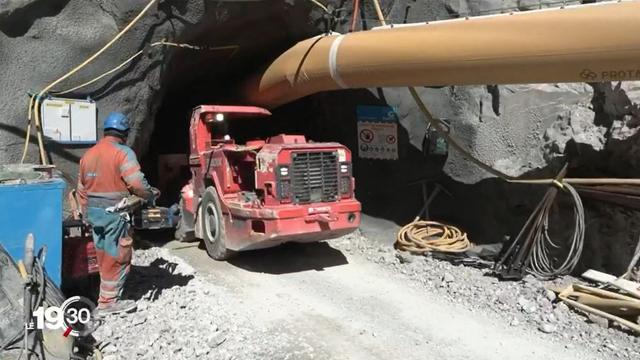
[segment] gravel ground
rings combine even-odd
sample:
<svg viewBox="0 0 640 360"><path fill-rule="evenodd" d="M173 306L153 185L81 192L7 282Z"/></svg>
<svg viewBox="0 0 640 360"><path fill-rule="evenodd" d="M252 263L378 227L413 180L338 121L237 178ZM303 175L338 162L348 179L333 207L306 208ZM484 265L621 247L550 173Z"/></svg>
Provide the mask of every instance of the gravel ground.
<svg viewBox="0 0 640 360"><path fill-rule="evenodd" d="M437 359L493 359L497 358L540 359L639 359L640 339L615 328L606 328L601 319L589 320L555 301L555 295L544 288L548 284L529 278L519 282L501 282L479 269L454 265L427 257L399 253L390 247L367 239L358 232L326 244L293 245L245 254L230 262L214 262L195 244L168 243L163 247L136 251L127 296L138 301L139 307L136 313L108 317L95 334L96 339L103 342L105 359L295 359L368 359L372 358Z"/></svg>
<svg viewBox="0 0 640 360"><path fill-rule="evenodd" d="M229 298L225 290L211 282L205 274L200 274L183 260L170 254L168 250L159 248L135 251L132 270L126 291L128 298L137 300L138 308L135 313L108 316L94 334L95 339L102 341L104 360L125 359L191 359L195 358L212 359L227 359L260 358L261 350L258 346L248 347L244 345L249 336L260 330L251 326L251 318L239 311L234 311L227 305L235 303L239 300Z"/></svg>
<svg viewBox="0 0 640 360"><path fill-rule="evenodd" d="M561 289L573 283L585 283L569 276L551 281L541 281L529 275L521 281L501 281L492 275L490 270L452 264L429 256L413 255L409 253L397 251L389 246L373 243L359 233L332 243L338 248L346 252L365 256L367 259L418 283L430 293L434 293L451 302L458 303L471 310L499 317L511 326L537 330L541 336L562 344L569 349L576 347L588 348L601 353L603 358L619 358L636 359L640 358L640 337L621 329L604 318L573 311L557 299L555 293L548 289Z"/></svg>

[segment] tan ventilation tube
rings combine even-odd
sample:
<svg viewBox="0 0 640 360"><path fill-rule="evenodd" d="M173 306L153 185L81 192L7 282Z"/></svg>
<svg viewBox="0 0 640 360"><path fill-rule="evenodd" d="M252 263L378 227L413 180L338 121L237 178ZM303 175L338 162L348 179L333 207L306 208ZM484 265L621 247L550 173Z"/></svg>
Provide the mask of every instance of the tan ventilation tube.
<svg viewBox="0 0 640 360"><path fill-rule="evenodd" d="M575 6L571 7L432 22L423 24L405 25L343 35L320 36L300 42L277 58L248 88L247 97L252 104L274 107L317 92L347 88L530 83L585 82L629 80L640 80L640 0Z"/></svg>

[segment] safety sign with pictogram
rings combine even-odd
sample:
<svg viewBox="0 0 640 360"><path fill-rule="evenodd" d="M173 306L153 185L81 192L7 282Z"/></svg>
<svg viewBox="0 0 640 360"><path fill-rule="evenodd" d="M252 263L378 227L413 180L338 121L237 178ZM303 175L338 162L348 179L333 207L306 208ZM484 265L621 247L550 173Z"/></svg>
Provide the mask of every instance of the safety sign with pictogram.
<svg viewBox="0 0 640 360"><path fill-rule="evenodd" d="M358 106L357 111L358 119L357 123L358 139L358 155L361 158L378 159L386 159L391 160L398 159L397 116L394 108L386 106Z"/></svg>

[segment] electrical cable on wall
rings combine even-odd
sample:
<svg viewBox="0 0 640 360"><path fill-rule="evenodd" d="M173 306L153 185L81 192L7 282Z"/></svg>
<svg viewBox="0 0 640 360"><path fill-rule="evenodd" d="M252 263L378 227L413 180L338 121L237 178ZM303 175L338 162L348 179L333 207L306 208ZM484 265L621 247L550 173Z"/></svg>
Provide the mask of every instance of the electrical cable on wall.
<svg viewBox="0 0 640 360"><path fill-rule="evenodd" d="M60 91L51 91L52 94L59 95L70 93L92 84L113 73L121 69L128 64L141 55L145 53L146 49L137 52L113 68L86 82L68 89ZM194 50L211 50L215 51L220 50L233 50L229 56L232 57L237 51L240 46L236 45L210 47L198 46L189 44L168 42L164 40L156 42L149 45L149 48L160 46L176 47Z"/></svg>
<svg viewBox="0 0 640 360"><path fill-rule="evenodd" d="M82 63L71 70L67 73L43 88L34 98L34 101L30 101L30 108L28 112L28 119L27 132L25 138L25 148L22 155L26 156L28 149L31 126L31 115L34 114L34 121L39 149L40 160L43 165L47 165L48 161L45 150L42 127L39 109L40 101L48 91L58 84L71 76L93 61L130 30L147 12L158 0L150 0L148 4L144 7L136 17L105 45L95 53L88 58ZM24 163L24 156L20 163Z"/></svg>
<svg viewBox="0 0 640 360"><path fill-rule="evenodd" d="M157 0L153 0L119 33L106 45L83 63L65 75L46 87L37 95L31 96L29 100L28 117L28 121L23 151L20 163L24 163L28 152L29 142L31 131L33 114L35 114L35 122L37 130L38 142L40 149L40 159L43 164L47 163L46 155L43 150L44 143L41 141L42 135L41 122L39 110L40 100L49 92L53 94L60 95L70 93L92 84L121 69L143 54L150 48L160 46L174 47L195 50L211 50L215 51L224 50L232 50L230 58L238 51L239 46L235 45L213 47L171 42L164 40L152 43L144 49L137 52L113 68L86 82L71 88L59 91L49 90L56 84L67 78L92 61L116 41L120 37L134 25L151 6Z"/></svg>
<svg viewBox="0 0 640 360"><path fill-rule="evenodd" d="M329 14L331 13L327 7L319 1L317 0L308 0L312 3L320 8L325 12Z"/></svg>

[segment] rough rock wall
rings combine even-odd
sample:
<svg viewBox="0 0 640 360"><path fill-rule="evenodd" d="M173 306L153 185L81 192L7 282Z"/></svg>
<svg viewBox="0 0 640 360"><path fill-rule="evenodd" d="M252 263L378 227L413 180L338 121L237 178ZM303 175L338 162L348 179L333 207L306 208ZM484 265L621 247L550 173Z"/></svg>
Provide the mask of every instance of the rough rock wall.
<svg viewBox="0 0 640 360"><path fill-rule="evenodd" d="M3 90L0 100L2 115L0 146L0 159L3 163L19 161L27 116L27 92L36 92L74 67L111 39L145 4L145 0L95 1L72 0L22 1L8 1L9 8L1 8L0 27L0 53L3 75L0 79L0 86ZM100 122L109 112L117 110L129 113L134 120L133 141L143 146L145 141L136 141L152 130L153 124L146 120L153 110L154 102L150 99L160 95L160 81L163 58L169 53L164 50L145 56L134 62L116 76L81 91L74 95L89 96L98 102ZM57 89L64 89L86 81L115 66L150 41L156 41L164 37L173 38L181 33L185 26L183 22L176 20L169 8L146 17L121 41L71 79L62 83ZM75 173L74 165L85 149L81 147L63 147L50 144L49 150L54 163L71 174ZM191 1L181 14L190 22L196 22L204 11L202 2ZM36 163L37 155L33 143L28 159Z"/></svg>
<svg viewBox="0 0 640 360"><path fill-rule="evenodd" d="M418 90L436 115L451 120L452 132L481 160L511 175L549 176L565 159L571 159L573 175L637 176L640 168L637 128L640 87L635 82L618 87L614 84L583 84L449 87L438 89L423 88ZM202 79L213 82L219 78L231 80L229 73L248 74L298 40L323 31L323 13L308 0L243 1L165 0L98 60L58 87L62 89L84 82L113 67L149 43L163 39L209 46L238 44L241 48L232 58L215 53L188 53L170 48L153 48L114 75L72 95L76 97L90 96L99 103L99 122L112 110L126 111L134 120L134 135L130 140L140 154L147 150L160 105L182 100L164 96L168 86L180 88L174 92L208 90ZM144 0L0 0L0 89L0 163L19 161L25 127L28 91L36 92L86 58L123 28L148 1ZM318 94L293 105L297 118L310 120L302 129L318 140L338 140L356 149L355 109L356 105L388 104L397 107L400 117L400 161L358 160L354 166L358 182L358 194L367 212L402 223L411 220L421 206L420 187L410 183L416 179L437 176L444 162L424 156L421 148L426 124L405 89L372 89ZM539 197L540 189L508 185L489 177L453 151L444 166L445 184L454 197L440 196L433 206L435 216L463 225L477 242L495 242L515 233ZM635 212L588 202L587 254L586 258L596 267L617 268L624 262L638 230ZM520 0L445 0L439 1L381 0L384 15L392 23L414 22L497 12L507 8L522 10L551 6L558 1ZM48 149L55 164L72 177L76 170L76 162L86 148L50 145ZM331 26L336 31L347 32L351 15L351 1L342 0L325 1L339 11L339 20ZM357 28L369 28L379 25L370 1L365 1ZM32 143L29 161L37 161L36 149Z"/></svg>
<svg viewBox="0 0 640 360"><path fill-rule="evenodd" d="M53 90L62 90L83 83L116 66L139 50L146 49L144 54L113 75L67 96L79 98L90 97L97 101L99 110L99 125L108 113L115 110L127 113L134 122L130 142L140 154L146 150L154 125L155 112L163 99L165 80L171 76L199 75L203 72L224 71L231 61L252 56L254 47L274 45L268 41L282 41L286 46L308 35L313 23L310 12L318 19L318 13L308 2L280 1L253 2L228 0L223 2L206 0L162 0L121 39L95 61ZM26 128L28 93L38 91L79 64L110 40L136 16L149 0L1 0L0 5L0 64L2 71L0 82L0 162L10 163L19 161ZM212 47L232 44L240 46L233 59L227 53L212 51L194 52L182 75L171 74L171 59L178 51L190 51L164 47L144 48L149 44L163 39ZM76 163L86 147L62 146L50 142L48 149L53 162L70 176L76 173ZM38 162L34 133L28 161ZM285 37L264 38L271 29L279 29ZM264 18L264 23L254 24Z"/></svg>
<svg viewBox="0 0 640 360"><path fill-rule="evenodd" d="M638 109L640 86L636 81L622 84L556 84L489 86L460 86L437 89L417 89L430 109L438 117L450 120L452 134L477 157L488 165L513 176L552 177L562 164L569 162L571 176L600 177L638 177L640 170L637 132L640 113ZM499 242L515 235L539 200L546 189L534 186L507 184L494 178L468 161L459 153L451 151L444 166L445 178L440 180L454 196L441 195L434 202L432 216L462 225L476 242ZM400 223L408 221L416 214L422 203L420 188L408 185L412 179L434 176L433 161L405 148L404 160L395 165L362 160L354 168L370 180L365 184L359 182L360 190L368 195L364 206L376 215L390 218ZM585 199L587 214L585 252L579 270L590 267L620 273L628 263L640 231L637 212ZM423 21L470 15L484 15L508 10L519 11L558 6L558 1L497 0L493 1L451 0L438 2L398 1L381 1L388 22L395 23ZM385 103L398 108L399 120L406 131L400 134L400 144L420 151L426 127L424 119L406 89L370 89L370 97L360 94L360 100L370 104ZM552 221L564 228L554 235L562 238L572 226L567 206L559 206L554 213ZM364 7L368 15L362 26L369 27L379 25L372 8ZM376 178L382 172L387 180ZM414 165L403 167L405 161Z"/></svg>

